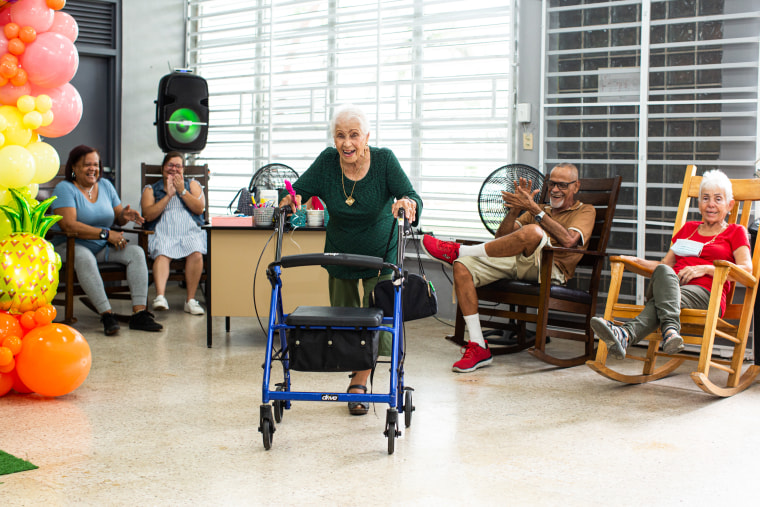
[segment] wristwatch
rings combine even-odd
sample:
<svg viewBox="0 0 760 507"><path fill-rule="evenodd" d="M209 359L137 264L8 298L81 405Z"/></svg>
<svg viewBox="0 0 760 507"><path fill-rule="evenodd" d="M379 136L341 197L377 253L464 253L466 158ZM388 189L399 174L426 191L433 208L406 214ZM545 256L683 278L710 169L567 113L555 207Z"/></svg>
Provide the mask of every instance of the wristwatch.
<svg viewBox="0 0 760 507"><path fill-rule="evenodd" d="M542 211L534 216L534 220L539 224L541 223L545 215L545 211L542 210Z"/></svg>
<svg viewBox="0 0 760 507"><path fill-rule="evenodd" d="M104 227L101 231L99 236L101 240L107 240L109 236L109 229L105 228Z"/></svg>
<svg viewBox="0 0 760 507"><path fill-rule="evenodd" d="M187 189L185 187L182 192L178 195L180 195L180 197L182 197L187 193Z"/></svg>

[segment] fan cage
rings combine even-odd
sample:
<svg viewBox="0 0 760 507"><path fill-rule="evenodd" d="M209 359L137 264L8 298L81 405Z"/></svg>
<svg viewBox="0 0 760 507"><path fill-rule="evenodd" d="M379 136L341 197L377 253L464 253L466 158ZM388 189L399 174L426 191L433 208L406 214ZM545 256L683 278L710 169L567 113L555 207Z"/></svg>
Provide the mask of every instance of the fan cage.
<svg viewBox="0 0 760 507"><path fill-rule="evenodd" d="M516 188L514 182L522 178L531 182L531 191L539 190L543 187L544 175L534 168L523 164L510 164L501 167L492 172L484 181L478 194L478 209L481 220L486 228L494 236L508 211L502 197L501 191L514 193ZM535 201L539 203L540 192L535 195Z"/></svg>

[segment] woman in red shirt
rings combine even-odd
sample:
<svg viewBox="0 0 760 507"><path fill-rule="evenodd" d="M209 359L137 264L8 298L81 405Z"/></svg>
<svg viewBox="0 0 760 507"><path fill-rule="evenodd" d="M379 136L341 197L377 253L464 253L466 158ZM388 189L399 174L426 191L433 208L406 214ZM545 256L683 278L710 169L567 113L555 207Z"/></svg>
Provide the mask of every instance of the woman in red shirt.
<svg viewBox="0 0 760 507"><path fill-rule="evenodd" d="M599 339L605 342L612 354L619 359L623 359L629 345L635 344L653 332L659 327L663 336L662 349L667 354L679 353L684 347L684 341L680 334L680 308L706 309L709 303L714 271L713 260L727 260L748 271L752 270L751 258L747 231L742 225L727 224L725 218L734 206L731 182L721 170L714 170L704 173L700 187L699 210L702 216L702 221L686 223L672 238L672 246L661 261L649 261L634 257L628 259L654 270L647 291L647 301L641 314L620 326L601 318L593 317L591 327ZM725 282L721 302L721 316L725 310L729 283Z"/></svg>

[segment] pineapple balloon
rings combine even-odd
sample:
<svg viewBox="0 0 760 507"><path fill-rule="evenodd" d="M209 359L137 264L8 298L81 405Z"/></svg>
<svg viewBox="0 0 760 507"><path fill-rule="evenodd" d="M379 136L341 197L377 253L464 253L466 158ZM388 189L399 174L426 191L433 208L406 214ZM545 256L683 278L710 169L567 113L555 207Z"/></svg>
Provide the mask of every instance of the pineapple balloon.
<svg viewBox="0 0 760 507"><path fill-rule="evenodd" d="M30 208L29 204L22 194L14 189L9 189L20 211L10 206L0 206L0 210L6 214L11 223L11 233L0 241L0 309L12 313L22 313L35 310L40 307L51 303L57 291L58 283L58 273L61 266L60 256L55 252L52 244L43 238L52 225L62 218L57 215L45 216L46 211L56 197L52 197Z"/></svg>

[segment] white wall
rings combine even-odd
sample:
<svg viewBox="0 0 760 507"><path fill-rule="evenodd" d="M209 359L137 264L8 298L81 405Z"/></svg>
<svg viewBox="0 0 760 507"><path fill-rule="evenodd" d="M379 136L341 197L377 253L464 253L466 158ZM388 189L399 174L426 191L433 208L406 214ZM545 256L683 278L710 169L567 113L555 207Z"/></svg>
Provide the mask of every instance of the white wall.
<svg viewBox="0 0 760 507"><path fill-rule="evenodd" d="M121 127L122 137L121 169L122 201L134 208L139 206L140 188L140 162L159 164L163 154L156 141L155 111L158 83L161 77L171 72L173 68L182 67L184 63L185 33L184 26L184 0L123 0L122 5L122 123Z"/></svg>

